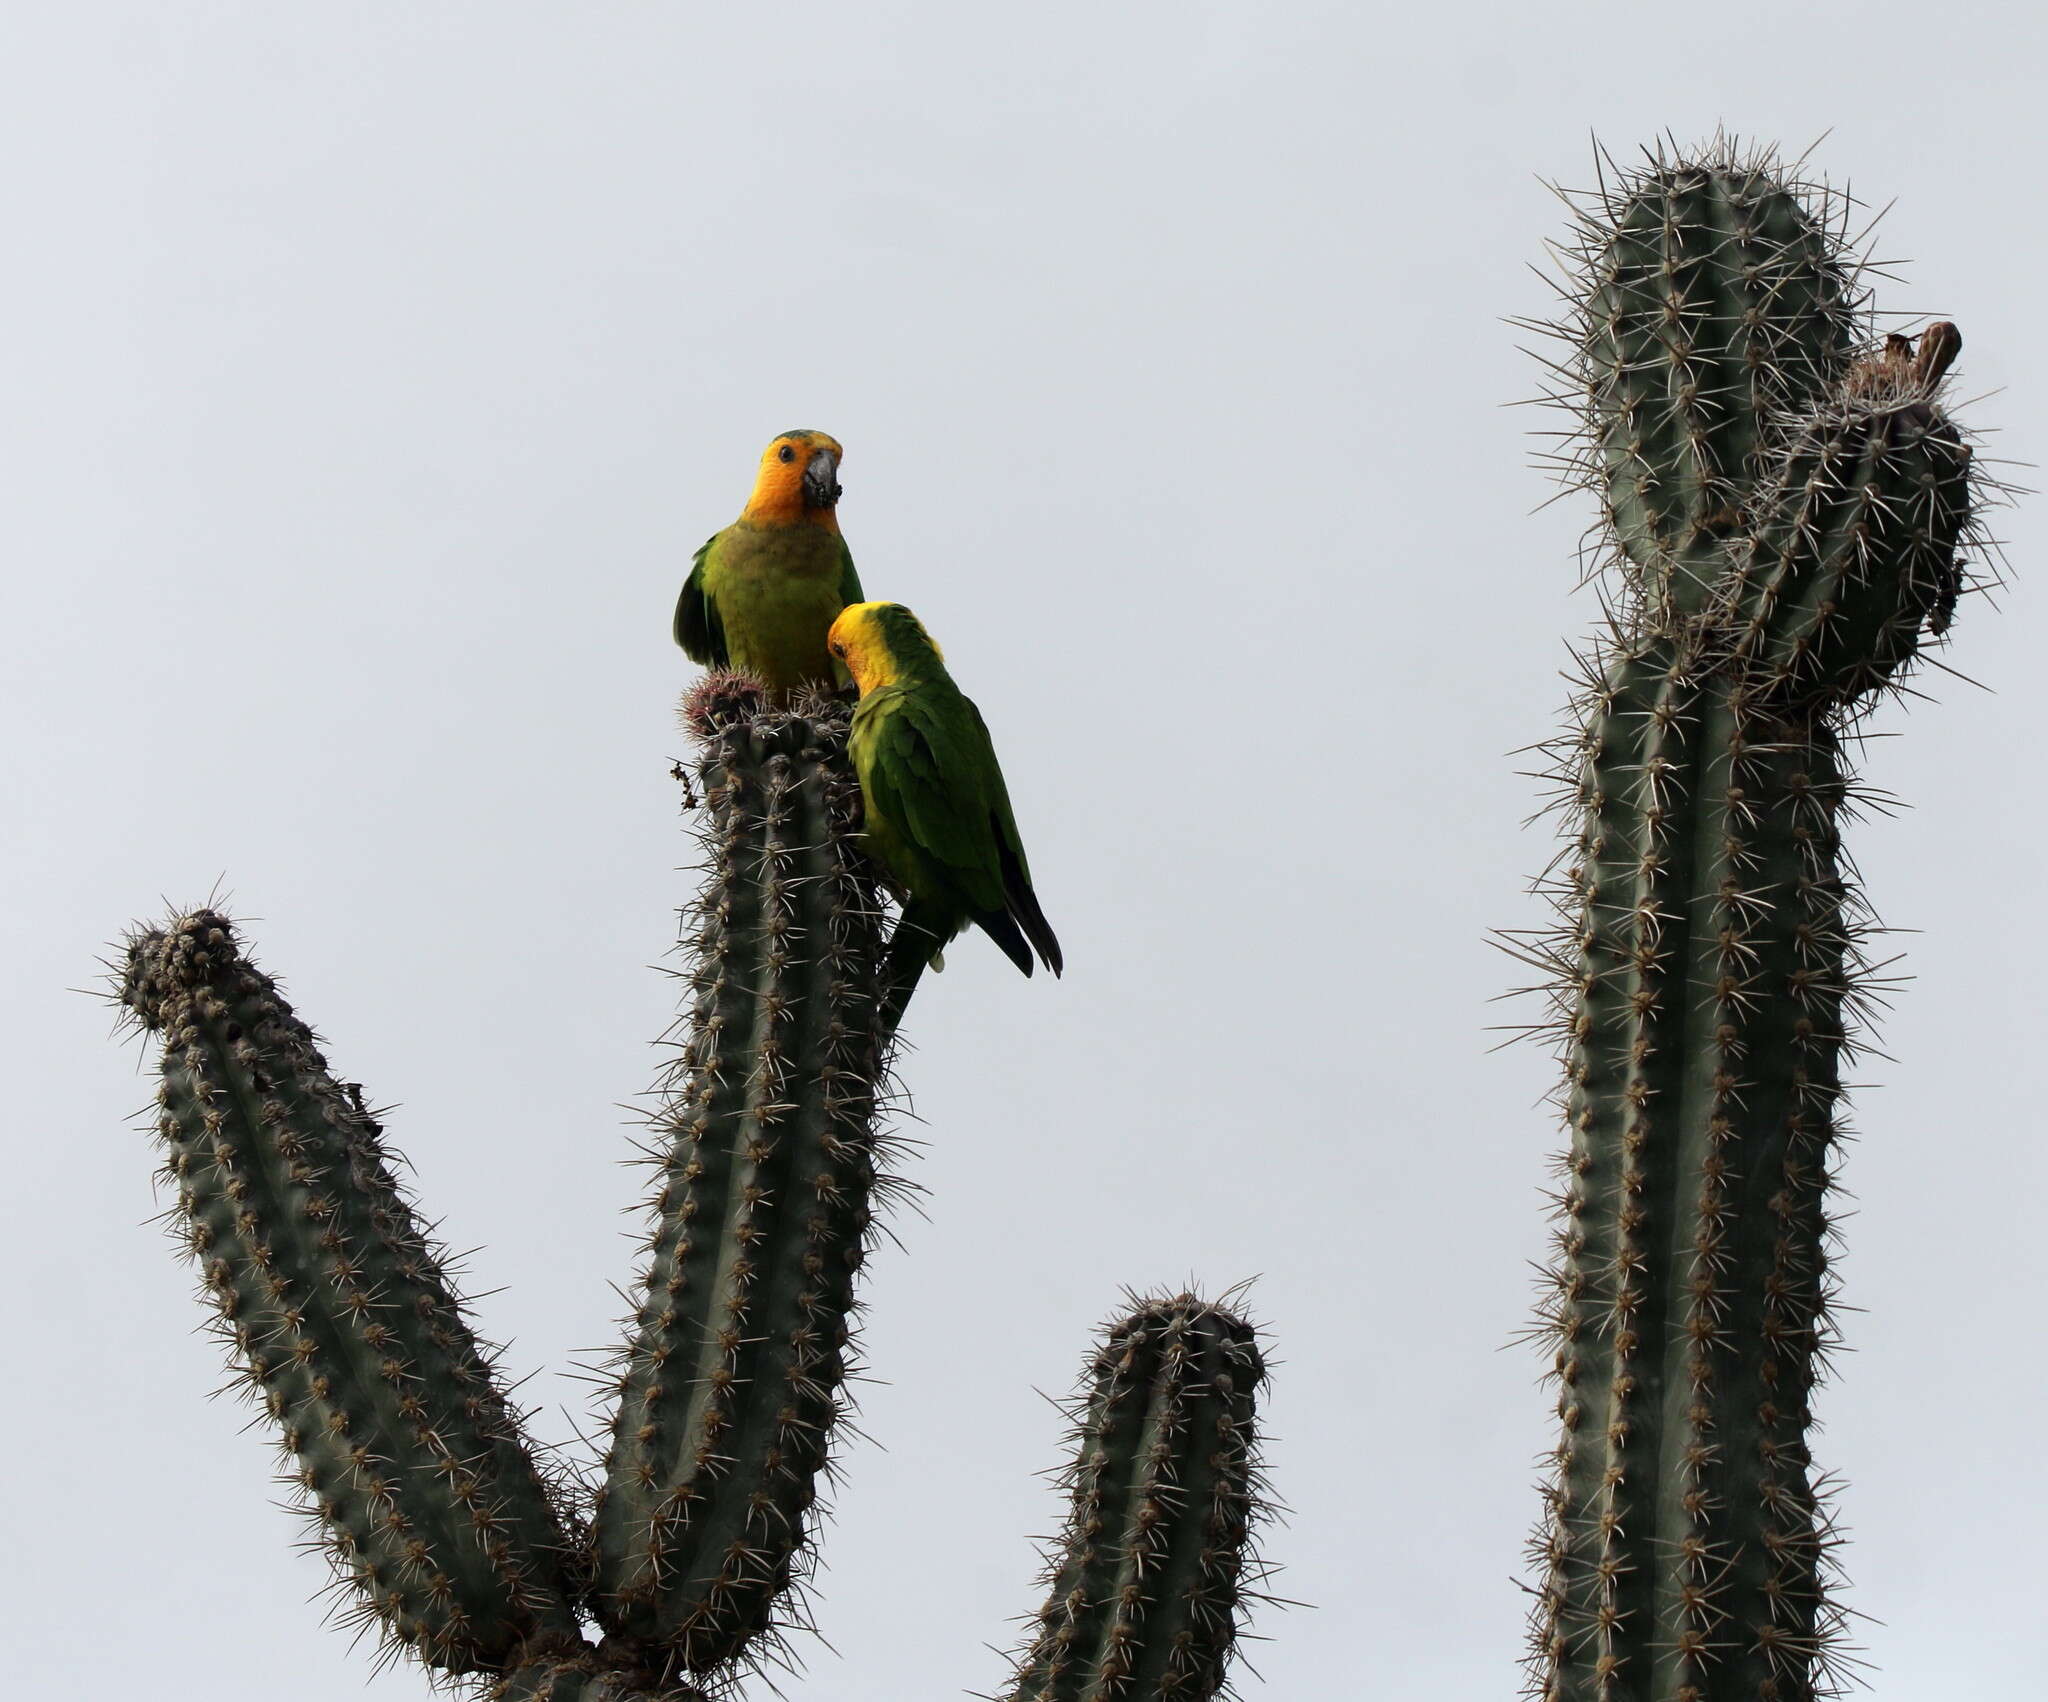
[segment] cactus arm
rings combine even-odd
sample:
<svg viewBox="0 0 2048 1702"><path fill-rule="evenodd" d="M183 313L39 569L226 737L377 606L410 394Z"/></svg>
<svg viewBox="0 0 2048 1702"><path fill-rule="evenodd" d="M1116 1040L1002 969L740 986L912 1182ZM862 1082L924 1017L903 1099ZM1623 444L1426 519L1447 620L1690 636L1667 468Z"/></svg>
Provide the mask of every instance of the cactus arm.
<svg viewBox="0 0 2048 1702"><path fill-rule="evenodd" d="M1589 456L1616 540L1652 598L1681 613L1698 610L1715 578L1715 552L1736 529L1772 417L1819 400L1846 365L1856 321L1853 299L1836 254L1838 241L1793 193L1762 171L1733 162L1679 163L1646 172L1581 216L1587 278L1578 329L1590 427Z"/></svg>
<svg viewBox="0 0 2048 1702"><path fill-rule="evenodd" d="M682 1671L714 1673L746 1657L805 1563L816 1494L847 1368L855 1274L864 1256L876 1183L874 1111L882 1048L874 986L880 947L873 890L851 855L855 786L844 757L844 710L770 716L744 697L705 727L709 742L701 773L712 821L713 876L702 907L692 1029L664 1118L667 1147L644 1288L619 1382L605 1486L595 1523L599 1617L616 1640L665 1649Z"/></svg>
<svg viewBox="0 0 2048 1702"><path fill-rule="evenodd" d="M281 1428L292 1471L338 1575L355 1589L355 1616L444 1672L497 1669L532 1637L576 1637L570 1535L444 1269L393 1178L371 1118L332 1078L311 1037L269 981L243 957L227 919L203 910L132 937L120 996L136 1019L165 1042L160 1124L185 1236L246 1382Z"/></svg>
<svg viewBox="0 0 2048 1702"><path fill-rule="evenodd" d="M1938 635L1948 627L1960 587L1953 562L1970 514L1971 452L1933 399L1935 388L1960 342L1953 326L1941 323L1922 335L1923 362L1902 337L1856 367L1842 387L1796 423L1761 501L1755 533L1739 554L1727 589L1729 641L1751 674L1779 694L1845 702L1869 695L1917 652L1923 627Z"/></svg>
<svg viewBox="0 0 2048 1702"><path fill-rule="evenodd" d="M1255 1400L1265 1374L1251 1326L1224 1310L1183 1295L1145 1302L1112 1329L1092 1363L1092 1387L1078 1415L1068 1527L1049 1557L1048 1594L1029 1645L1018 1659L1008 1702L1160 1698L1205 1702L1222 1688L1247 1596L1251 1532L1257 1513Z"/></svg>

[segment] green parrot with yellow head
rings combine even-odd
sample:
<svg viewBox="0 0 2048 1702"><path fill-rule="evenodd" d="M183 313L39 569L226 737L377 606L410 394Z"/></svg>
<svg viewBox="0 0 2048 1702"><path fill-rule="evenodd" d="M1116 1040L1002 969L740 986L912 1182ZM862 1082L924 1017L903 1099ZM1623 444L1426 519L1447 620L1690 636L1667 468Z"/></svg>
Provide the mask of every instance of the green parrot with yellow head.
<svg viewBox="0 0 2048 1702"><path fill-rule="evenodd" d="M942 948L971 923L982 929L1028 977L1035 957L1057 976L1063 971L1062 949L1039 904L994 747L979 709L954 684L938 646L910 610L893 602L855 602L839 613L829 630L828 653L847 668L860 692L849 735L849 751L863 794L865 847L906 896L885 967L887 1022L894 1024L926 964L939 968Z"/></svg>
<svg viewBox="0 0 2048 1702"><path fill-rule="evenodd" d="M762 454L753 491L739 519L707 541L697 553L674 612L673 636L692 660L706 667L726 668L758 678L774 701L784 702L805 686L835 691L847 678L826 648L826 635L842 608L862 600L862 588L836 516L842 445L821 431L782 432Z"/></svg>

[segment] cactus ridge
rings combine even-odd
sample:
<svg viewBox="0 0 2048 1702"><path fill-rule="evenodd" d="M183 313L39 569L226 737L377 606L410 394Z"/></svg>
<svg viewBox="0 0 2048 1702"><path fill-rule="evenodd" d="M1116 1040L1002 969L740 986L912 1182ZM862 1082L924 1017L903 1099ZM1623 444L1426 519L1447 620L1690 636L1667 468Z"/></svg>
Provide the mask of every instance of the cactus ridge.
<svg viewBox="0 0 2048 1702"><path fill-rule="evenodd" d="M1853 1671L1827 1492L1808 1451L1813 1396L1835 1339L1829 1197L1842 1125L1843 1074L1884 990L1868 944L1878 930L1855 886L1840 832L1863 798L1847 758L1866 716L1949 625L1961 593L1991 582L1981 509L1998 494L1938 396L1960 338L1940 323L1918 339L1871 337L1836 197L1788 182L1773 160L1720 143L1698 158L1658 154L1583 201L1555 392L1578 412L1568 474L1595 485L1620 590L1582 671L1572 727L1550 748L1567 843L1542 883L1561 925L1518 949L1545 974L1567 1131L1551 1269L1533 1334L1551 1347L1561 1433L1531 1558L1542 1579L1532 1619L1529 1693L1550 1702L1801 1702L1838 1693Z"/></svg>
<svg viewBox="0 0 2048 1702"><path fill-rule="evenodd" d="M203 909L129 938L119 997L136 1022L166 1044L157 1124L177 1202L169 1216L196 1263L242 1385L280 1428L289 1484L313 1520L354 1619L446 1673L497 1670L531 1637L577 1637L573 1602L580 1588L574 1527L493 1370L493 1352L472 1333L443 1257L413 1213L359 1096L338 1082L271 980L247 961L225 916Z"/></svg>
<svg viewBox="0 0 2048 1702"><path fill-rule="evenodd" d="M1266 1373L1253 1326L1227 1307L1185 1294L1133 1300L1133 1310L1110 1327L1089 1368L1089 1387L1073 1408L1075 1457L1066 1477L1071 1508L1065 1530L1048 1552L1047 1597L1016 1667L1007 1702L1111 1702L1115 1699L1206 1697L1226 1691L1226 1668L1246 1611L1267 1574L1254 1548L1255 1526L1266 1513L1253 1407Z"/></svg>
<svg viewBox="0 0 2048 1702"><path fill-rule="evenodd" d="M823 699L778 715L729 683L699 695L709 879L697 907L689 1035L662 1087L655 1156L659 1180L641 1297L619 1375L606 1476L594 1525L600 1618L614 1636L666 1648L679 1671L717 1675L773 1649L755 1643L801 1606L791 1595L807 1573L819 1489L851 1365L855 1278L871 1241L882 1174L876 1121L885 1065L876 991L881 915L872 882L851 851L859 791L845 759L846 709Z"/></svg>

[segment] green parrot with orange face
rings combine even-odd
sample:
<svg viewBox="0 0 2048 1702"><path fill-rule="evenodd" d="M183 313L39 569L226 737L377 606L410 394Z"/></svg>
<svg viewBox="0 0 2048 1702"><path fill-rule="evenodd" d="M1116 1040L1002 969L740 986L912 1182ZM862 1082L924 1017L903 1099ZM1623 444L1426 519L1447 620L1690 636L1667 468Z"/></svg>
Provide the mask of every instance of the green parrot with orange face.
<svg viewBox="0 0 2048 1702"><path fill-rule="evenodd" d="M865 847L906 896L885 967L885 1020L893 1026L925 966L939 967L940 952L971 923L985 932L1026 976L1032 974L1035 956L1058 977L1064 967L1062 951L1037 898L1004 781L986 726L976 706L954 684L938 646L910 610L893 602L858 602L843 609L829 631L829 653L847 667L860 691L847 746L863 795Z"/></svg>
<svg viewBox="0 0 2048 1702"><path fill-rule="evenodd" d="M784 702L805 686L834 691L849 681L827 648L827 634L840 610L864 597L851 555L838 527L840 443L820 431L782 432L762 454L752 494L738 520L708 540L697 553L674 612L673 636L689 657L704 667L726 668L758 678L774 701Z"/></svg>

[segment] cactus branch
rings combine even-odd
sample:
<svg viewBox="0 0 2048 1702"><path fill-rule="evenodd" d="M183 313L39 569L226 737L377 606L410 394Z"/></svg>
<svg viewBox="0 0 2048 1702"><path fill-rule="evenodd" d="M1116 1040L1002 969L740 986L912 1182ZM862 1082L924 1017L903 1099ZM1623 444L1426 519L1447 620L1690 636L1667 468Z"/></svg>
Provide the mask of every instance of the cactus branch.
<svg viewBox="0 0 2048 1702"><path fill-rule="evenodd" d="M1574 471L1599 493L1611 537L1630 579L1654 605L1673 615L1697 611L1715 580L1718 547L1738 532L1757 468L1770 449L1773 421L1816 404L1839 381L1860 330L1861 301L1841 238L1847 202L1782 180L1771 158L1724 151L1702 159L1653 157L1642 172L1620 174L1593 195L1572 198L1577 227L1561 251L1573 271L1570 321L1559 329L1576 351L1563 377L1584 427L1583 458Z"/></svg>
<svg viewBox="0 0 2048 1702"><path fill-rule="evenodd" d="M361 1619L445 1673L499 1670L532 1638L577 1639L574 1522L541 1473L484 1347L472 1332L441 1256L413 1214L359 1097L339 1083L271 980L249 964L226 917L204 909L130 938L120 997L137 1021L164 1041L159 1126L177 1199L175 1215L245 1384L280 1429L289 1474Z"/></svg>
<svg viewBox="0 0 2048 1702"><path fill-rule="evenodd" d="M1265 1375L1252 1326L1224 1307L1183 1294L1143 1301L1110 1328L1091 1365L1090 1388L1076 1408L1069 1522L1048 1556L1048 1595L1027 1648L1018 1658L1008 1702L1111 1702L1213 1696L1223 1688L1228 1661L1260 1571L1252 1550L1252 1530L1261 1512L1254 1402Z"/></svg>
<svg viewBox="0 0 2048 1702"><path fill-rule="evenodd" d="M611 1425L611 1448L595 1529L600 1618L616 1638L665 1647L681 1671L712 1674L744 1659L805 1567L817 1493L847 1376L856 1277L868 1245L878 1173L875 1116L884 1045L876 999L880 917L872 885L851 853L857 790L844 757L845 710L823 702L776 714L724 682L698 699L710 877L697 911L689 1038L664 1093L653 1239Z"/></svg>

